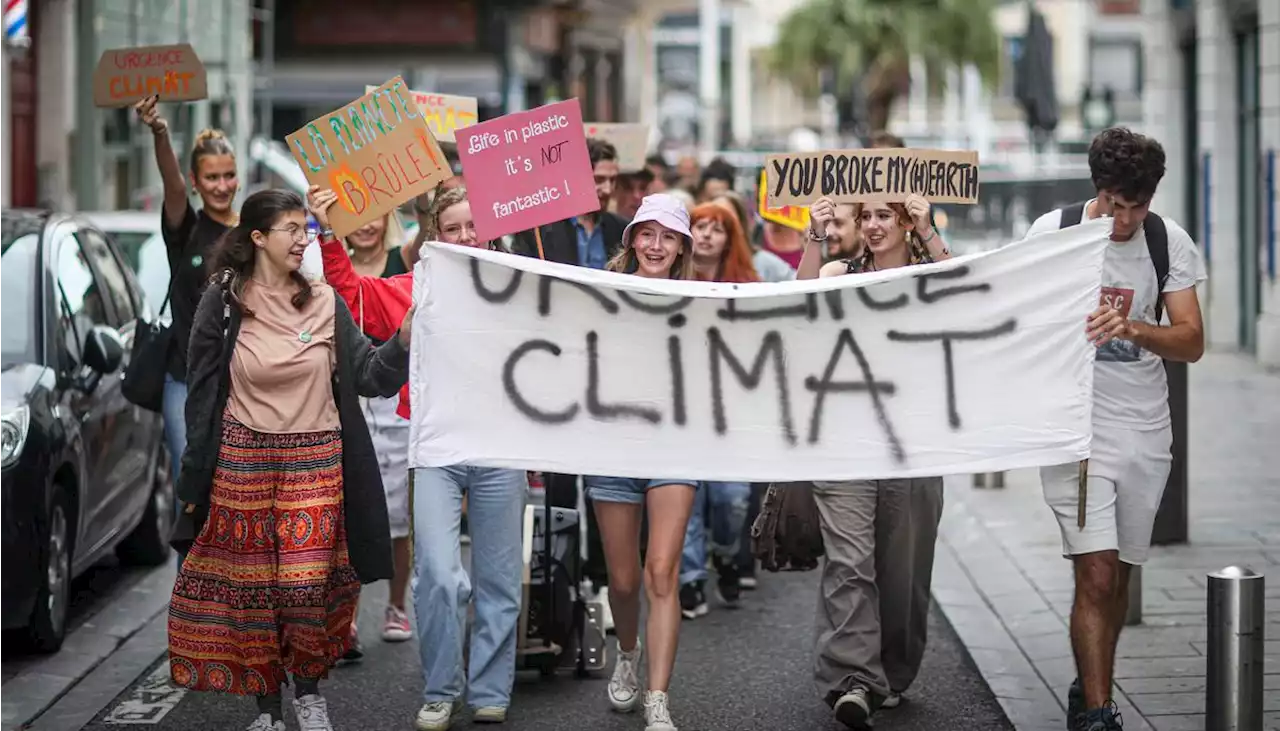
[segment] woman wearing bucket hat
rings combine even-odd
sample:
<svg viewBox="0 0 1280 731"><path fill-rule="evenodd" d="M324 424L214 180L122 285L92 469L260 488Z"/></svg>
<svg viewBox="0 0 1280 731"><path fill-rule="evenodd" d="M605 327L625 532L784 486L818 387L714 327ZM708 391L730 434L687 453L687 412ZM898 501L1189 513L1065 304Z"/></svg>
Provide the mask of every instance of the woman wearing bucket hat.
<svg viewBox="0 0 1280 731"><path fill-rule="evenodd" d="M676 655L681 615L678 592L681 553L698 481L683 479L641 479L585 475L584 483L595 508L608 569L610 602L618 645L618 659L607 690L611 705L619 712L633 712L642 700L640 680L641 645L639 639L641 568L639 538L644 508L648 508L648 539L643 581L649 608L646 630L648 647L647 688L642 697L647 731L676 731L669 710L667 693ZM688 211L678 199L665 193L645 197L636 215L623 231L622 248L606 267L612 271L659 279L695 279L692 243Z"/></svg>

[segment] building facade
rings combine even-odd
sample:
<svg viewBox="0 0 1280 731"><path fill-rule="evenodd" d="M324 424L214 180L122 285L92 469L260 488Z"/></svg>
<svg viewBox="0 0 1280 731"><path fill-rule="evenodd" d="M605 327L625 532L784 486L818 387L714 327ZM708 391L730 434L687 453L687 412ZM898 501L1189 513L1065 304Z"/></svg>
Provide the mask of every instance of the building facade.
<svg viewBox="0 0 1280 731"><path fill-rule="evenodd" d="M1280 287L1276 283L1278 220L1280 197L1276 157L1280 147L1280 4L1271 0L1143 0L1145 63L1145 130L1165 143L1170 169L1153 207L1175 218L1193 233L1206 258L1210 279L1201 294L1208 340L1213 347L1253 352L1262 364L1280 369Z"/></svg>
<svg viewBox="0 0 1280 731"><path fill-rule="evenodd" d="M155 207L160 187L149 134L139 125L130 109L98 109L92 102L92 74L102 52L116 47L191 43L207 69L209 99L166 109L179 151L205 126L224 127L243 157L247 154L249 124L249 36L234 29L248 27L249 0L41 0L30 3L30 47L22 51L5 48L6 107L2 121L6 146L5 205L87 210Z"/></svg>

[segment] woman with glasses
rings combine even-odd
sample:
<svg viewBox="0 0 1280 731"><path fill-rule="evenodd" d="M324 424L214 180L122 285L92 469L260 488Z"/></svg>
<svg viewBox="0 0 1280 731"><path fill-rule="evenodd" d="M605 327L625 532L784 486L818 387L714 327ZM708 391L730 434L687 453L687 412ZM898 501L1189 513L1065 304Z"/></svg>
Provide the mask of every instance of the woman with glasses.
<svg viewBox="0 0 1280 731"><path fill-rule="evenodd" d="M361 584L391 577L392 565L386 504L369 433L360 409L359 396L392 396L407 380L411 315L406 315L395 336L376 349L359 330L345 302L326 284L308 281L299 271L309 237L302 198L289 191L265 190L246 199L239 224L220 240L212 255L214 276L203 294L192 325L187 412L188 441L176 490L182 502L208 511L175 583L168 616L170 668L173 681L184 688L256 696L258 714L249 731L284 731L281 685L295 684L294 711L302 731L333 731L318 685L342 654ZM322 227L327 228L326 210L313 212Z"/></svg>

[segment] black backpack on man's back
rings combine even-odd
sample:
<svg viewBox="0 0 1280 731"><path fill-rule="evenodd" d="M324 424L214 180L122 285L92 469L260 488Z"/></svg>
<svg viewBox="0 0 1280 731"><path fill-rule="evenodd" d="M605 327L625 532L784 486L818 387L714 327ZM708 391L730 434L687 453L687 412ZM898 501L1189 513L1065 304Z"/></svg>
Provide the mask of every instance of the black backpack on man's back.
<svg viewBox="0 0 1280 731"><path fill-rule="evenodd" d="M1157 280L1157 298L1155 306L1155 315L1156 325L1160 323L1163 313L1163 289L1169 274L1170 264L1167 229L1165 223L1160 215L1150 211L1142 223L1149 254L1156 272ZM1087 202L1079 202L1063 208L1061 212L1060 230L1081 223Z"/></svg>

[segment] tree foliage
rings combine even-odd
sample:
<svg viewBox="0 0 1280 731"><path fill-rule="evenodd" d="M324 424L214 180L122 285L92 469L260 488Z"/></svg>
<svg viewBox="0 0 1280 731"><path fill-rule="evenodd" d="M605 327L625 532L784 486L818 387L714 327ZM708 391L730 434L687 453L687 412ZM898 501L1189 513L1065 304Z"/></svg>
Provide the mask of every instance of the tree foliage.
<svg viewBox="0 0 1280 731"><path fill-rule="evenodd" d="M910 88L910 60L917 57L924 63L934 93L941 90L946 68L974 64L987 86L994 86L999 77L1003 41L993 19L997 0L806 0L782 21L770 58L770 67L806 97L819 94L823 70L832 73L838 97L847 98L850 91L860 84L867 103L869 127L881 128L886 124L892 103Z"/></svg>

